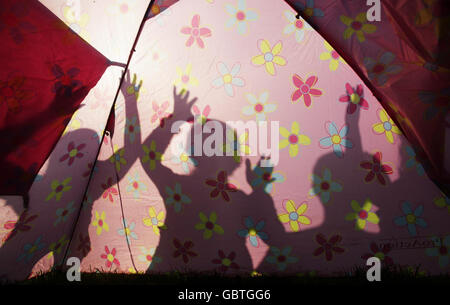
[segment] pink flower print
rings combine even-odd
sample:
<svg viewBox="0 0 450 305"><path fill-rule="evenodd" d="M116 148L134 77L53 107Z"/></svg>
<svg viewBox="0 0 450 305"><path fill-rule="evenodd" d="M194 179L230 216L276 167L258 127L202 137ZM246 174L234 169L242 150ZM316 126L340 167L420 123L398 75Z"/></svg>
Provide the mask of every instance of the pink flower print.
<svg viewBox="0 0 450 305"><path fill-rule="evenodd" d="M364 161L360 162L360 167L368 171L367 175L365 176L364 181L368 183L372 182L376 176L378 181L382 186L387 184L385 175L389 175L393 173L393 168L390 166L382 162L382 152L376 152L372 158L372 162L368 161Z"/></svg>
<svg viewBox="0 0 450 305"><path fill-rule="evenodd" d="M365 110L369 110L369 105L367 101L364 99L363 88L361 84L357 85L356 90L354 90L350 84L346 82L346 95L341 96L339 99L340 102L346 102L350 103L350 104L347 109L348 114L353 114L356 110L358 105L359 106Z"/></svg>
<svg viewBox="0 0 450 305"><path fill-rule="evenodd" d="M76 158L81 158L85 155L80 151L87 145L83 143L75 147L75 145L73 141L69 143L67 149L67 153L62 156L59 161L62 162L63 162L68 159L68 165L71 166Z"/></svg>
<svg viewBox="0 0 450 305"><path fill-rule="evenodd" d="M197 105L193 105L192 109L193 111L194 116L189 118L188 122L192 124L198 124L202 126L207 122L211 120L208 117L211 111L211 107L207 104L203 109L203 111L200 111L200 109ZM202 132L202 129L198 128L200 129L195 129L195 130L197 134Z"/></svg>
<svg viewBox="0 0 450 305"><path fill-rule="evenodd" d="M373 253L366 253L360 257L366 261L371 257L376 257L380 259L385 265L386 266L390 266L394 264L393 259L387 254L390 252L391 248L390 244L378 245L374 242L373 241L370 245L370 249Z"/></svg>
<svg viewBox="0 0 450 305"><path fill-rule="evenodd" d="M211 35L211 31L210 29L205 27L201 28L200 27L200 16L198 15L194 15L191 21L191 27L184 27L181 29L181 33L182 33L189 36L188 40L186 42L186 47L190 47L195 41L200 48L204 48L205 46L202 37L210 37Z"/></svg>
<svg viewBox="0 0 450 305"><path fill-rule="evenodd" d="M171 117L172 115L165 110L167 110L169 106L169 102L165 101L162 105L158 105L157 103L153 101L152 106L152 108L154 112L153 116L151 118L151 123L154 123L159 120L159 123L160 127L164 127L166 119Z"/></svg>
<svg viewBox="0 0 450 305"><path fill-rule="evenodd" d="M88 235L84 236L84 235L80 233L79 236L79 244L77 248L78 251L82 253L83 256L85 256L89 253L91 249L90 240Z"/></svg>
<svg viewBox="0 0 450 305"><path fill-rule="evenodd" d="M295 103L303 97L304 101L306 107L310 107L312 103L312 99L311 96L315 97L319 97L323 94L321 90L314 87L318 80L318 76L312 76L308 77L305 82L299 75L295 74L292 77L294 86L297 88L293 93L291 97L292 102Z"/></svg>
<svg viewBox="0 0 450 305"><path fill-rule="evenodd" d="M102 197L104 199L108 198L111 203L115 202L113 196L117 196L118 194L118 190L114 187L113 186L113 179L110 177L109 177L106 184L103 184L101 185L104 190Z"/></svg>
<svg viewBox="0 0 450 305"><path fill-rule="evenodd" d="M213 179L209 178L205 181L206 185L207 185L214 188L213 189L210 194L210 197L213 198L219 197L220 194L226 202L231 202L230 194L229 196L228 192L235 192L237 191L237 187L233 184L228 182L227 176L227 172L225 171L220 171L217 176L217 179Z"/></svg>
<svg viewBox="0 0 450 305"><path fill-rule="evenodd" d="M116 249L114 248L110 251L108 247L106 245L105 247L105 253L103 254L101 254L101 258L105 260L105 264L107 268L111 268L113 265L113 264L117 266L118 267L120 267L120 263L118 259L116 257Z"/></svg>

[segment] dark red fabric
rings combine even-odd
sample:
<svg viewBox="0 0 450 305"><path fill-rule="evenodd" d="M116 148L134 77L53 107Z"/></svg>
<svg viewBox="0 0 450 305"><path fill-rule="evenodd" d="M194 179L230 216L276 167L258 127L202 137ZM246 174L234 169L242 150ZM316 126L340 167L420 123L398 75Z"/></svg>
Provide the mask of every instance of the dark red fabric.
<svg viewBox="0 0 450 305"><path fill-rule="evenodd" d="M36 175L57 142L71 117L91 88L95 86L108 65L108 60L73 32L49 10L36 0L1 0L0 5L0 157L0 195L25 195L31 186Z"/></svg>
<svg viewBox="0 0 450 305"><path fill-rule="evenodd" d="M450 81L450 42L449 38L450 20L449 0L381 0L381 21L370 23L378 27L374 33L365 33L365 40L362 44L354 36L347 39L343 36L347 27L342 21L343 15L354 19L358 14L367 12L370 6L366 5L366 1L328 0L285 0L296 10L333 46L362 79L380 101L393 120L394 119L416 151L418 158L431 178L446 188L450 189L450 173L444 168L445 154L445 121L450 109L449 85ZM403 66L401 71L389 77L389 81L382 85L370 78L369 69L364 65L367 58L378 59L385 51L396 55L394 64Z"/></svg>

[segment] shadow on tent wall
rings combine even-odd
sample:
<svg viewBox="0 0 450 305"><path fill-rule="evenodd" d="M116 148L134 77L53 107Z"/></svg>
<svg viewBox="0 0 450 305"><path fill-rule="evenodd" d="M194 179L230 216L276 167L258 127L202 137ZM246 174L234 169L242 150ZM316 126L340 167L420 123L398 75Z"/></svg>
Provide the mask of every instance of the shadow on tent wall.
<svg viewBox="0 0 450 305"><path fill-rule="evenodd" d="M319 158L315 164L311 179L311 193L304 196L319 196L323 209L322 223L311 229L303 227L311 220L303 214L308 207L296 197L294 202L286 198L283 205L289 213L280 215L276 210L274 200L255 180L259 175L264 186L270 185L277 177L273 167L262 168L259 162L252 165L250 160L237 155L229 156L191 156L190 161L196 167L188 176L175 173L161 163L161 153L148 154L149 160L144 159L142 147L157 146L156 151L164 153L174 136L170 129L170 123L176 120L193 121L191 108L198 99L189 97L189 92L178 92L173 88L174 112L162 121L143 141L139 132L134 141L126 144L127 162L121 165L120 176L117 171L109 173L116 178L116 183L123 179L137 160L155 185L160 197L164 198L166 213L164 225L157 224L160 238L153 256L163 258L156 266L151 264L146 272L179 270L179 262L189 263L189 269L178 271L211 271L249 274L255 270L261 273L282 271L287 274L310 269L297 260L299 256L313 255L319 259L316 268L326 271L331 260L339 261L348 248L357 249L356 253L368 253L367 244L376 245L376 249L388 253L392 247L389 243L379 240L378 236L387 236L396 229L392 219L392 211L401 203L392 201L392 192L408 193L410 187L420 187L409 183L403 178L406 168L393 168L383 160L383 155L377 151L369 152L363 150L362 137L358 128L362 109L358 108L354 111L348 110L346 117L346 127L341 129L328 123L327 129L350 141L341 152L346 156L337 163L337 148ZM89 238L89 228L93 205L86 205L81 212L85 216L81 222L74 212L64 228L68 232L65 240L58 239L61 234L54 234L54 223L41 216L33 222L33 230L24 235L29 220L38 214L43 216L55 213L55 206L42 203L31 202L30 207L21 217L0 250L0 259L2 272L19 260L27 260L26 268L14 274L23 278L44 255L14 256L13 262L9 254L23 251L18 246L25 243L39 248L43 244L55 248L53 252L55 265L62 264L69 241L76 241L79 235ZM140 124L135 95L129 95L123 90L133 83L128 74L122 87L127 115L136 114L135 128L139 128ZM248 194L239 189L229 178L240 167L245 167L246 182L252 187ZM79 129L64 136L74 142L92 135L93 130ZM88 189L92 202L101 197L104 189L94 186ZM247 247L260 246L260 260L255 262ZM52 158L49 162L49 171L57 169L61 160ZM217 126L225 139L227 126L224 122L216 121ZM406 164L404 152L407 144L402 142L400 152L402 160L399 164ZM109 160L98 161L97 168L110 167ZM366 261L358 256L352 258L355 265L363 265ZM127 209L132 199L128 198L120 207ZM301 265L291 270L285 266L295 262ZM75 253L81 260L90 250ZM194 259L200 256L212 258L208 261ZM345 177L346 187L342 189L341 177ZM287 232L285 223L290 226L294 232ZM215 247L211 247L210 239L213 234ZM154 234L152 229L139 234ZM395 180L391 178L393 170L397 172ZM187 138L188 143L192 144L192 138ZM80 208L75 201L74 209ZM72 230L76 224L76 235Z"/></svg>
<svg viewBox="0 0 450 305"><path fill-rule="evenodd" d="M103 160L97 160L94 167L92 163L86 168L80 167L77 161L85 155L96 158L98 141L93 135L99 136L93 129L81 128L63 134L57 145L65 145L60 154L51 153L44 176L38 175L35 181L45 180L49 177L54 178L62 170L70 170L70 176L61 181L55 180L47 182L51 185L47 188L41 188L39 183L30 189L31 199L29 205L24 207L22 198L17 196L2 197L3 209L9 215L1 215L6 219L17 219L6 222L1 229L7 233L3 238L0 249L0 280L21 280L33 273L36 269L48 270L49 266L60 267L66 258L72 241L78 246L80 235L74 235L75 230L85 238L84 243L89 246L89 231L90 221L86 222L79 221L79 213L91 214L92 205L87 204L82 192L71 194L71 198L65 198L61 199L64 192L70 191L74 184L80 185L79 190L84 190L88 187L88 183L91 172L99 168L110 168L111 163L109 159ZM89 194L91 199L96 200L102 196L104 191L101 187L91 187ZM76 254L81 261L90 252L83 250ZM124 164L123 169L126 173L134 161L129 159L128 167ZM126 104L130 107L136 106L136 102ZM15 183L21 180L11 180ZM115 173L112 169L112 174L116 177Z"/></svg>

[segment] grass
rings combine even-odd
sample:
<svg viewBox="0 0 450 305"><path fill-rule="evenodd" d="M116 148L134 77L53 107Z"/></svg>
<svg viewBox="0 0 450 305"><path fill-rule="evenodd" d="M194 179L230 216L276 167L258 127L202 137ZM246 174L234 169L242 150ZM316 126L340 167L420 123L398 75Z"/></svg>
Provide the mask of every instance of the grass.
<svg viewBox="0 0 450 305"><path fill-rule="evenodd" d="M374 284L367 281L366 276L366 270L361 268L355 268L351 271L338 276L318 276L313 272L301 274L281 276L271 275L237 276L225 276L221 274L191 272L187 273L175 272L160 274L132 274L108 272L93 272L81 273L81 282L69 282L66 278L66 273L58 270L53 270L49 272L43 273L27 280L13 283L19 285L150 285L203 286L238 286L242 287L255 286L303 285L361 285ZM381 270L381 284L450 284L450 274L428 276L411 268L404 268L396 267Z"/></svg>

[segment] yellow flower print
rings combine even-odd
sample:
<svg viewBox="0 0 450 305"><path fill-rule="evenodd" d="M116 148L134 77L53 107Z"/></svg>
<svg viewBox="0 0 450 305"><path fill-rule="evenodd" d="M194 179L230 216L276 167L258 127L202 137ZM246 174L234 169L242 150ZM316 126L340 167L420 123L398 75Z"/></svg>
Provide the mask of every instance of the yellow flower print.
<svg viewBox="0 0 450 305"><path fill-rule="evenodd" d="M138 271L133 267L129 267L128 270L129 273L134 274L144 274L144 272L142 271Z"/></svg>
<svg viewBox="0 0 450 305"><path fill-rule="evenodd" d="M412 129L412 125L413 126L409 118L405 116L399 108L391 102L388 101L387 103L389 107L390 107L392 111L391 113L394 113L394 117L401 127L403 128L406 126L411 129Z"/></svg>
<svg viewBox="0 0 450 305"><path fill-rule="evenodd" d="M373 125L373 131L377 134L382 134L384 133L388 142L392 144L394 143L394 140L393 133L395 133L399 135L402 134L402 133L399 128L395 125L394 121L388 116L385 110L381 109L378 110L378 115L381 122Z"/></svg>
<svg viewBox="0 0 450 305"><path fill-rule="evenodd" d="M424 0L423 3L423 8L420 9L417 13L415 20L416 25L420 26L427 25L432 22L434 18L433 13L433 4L438 1L432 0Z"/></svg>
<svg viewBox="0 0 450 305"><path fill-rule="evenodd" d="M282 45L281 41L275 44L273 49L267 40L259 40L258 42L259 46L258 47L262 54L253 57L251 62L255 65L265 65L266 71L271 75L275 75L276 72L275 65L283 66L287 63L284 57L280 56L282 49Z"/></svg>
<svg viewBox="0 0 450 305"><path fill-rule="evenodd" d="M303 215L306 211L308 207L306 202L304 202L297 208L293 200L288 200L285 205L285 209L288 213L278 215L278 219L283 223L289 223L290 227L291 227L292 231L296 232L300 231L299 224L307 225L311 225L311 220L307 216Z"/></svg>
<svg viewBox="0 0 450 305"><path fill-rule="evenodd" d="M340 62L345 64L346 63L344 59L334 50L328 42L324 41L324 45L327 51L322 53L319 58L324 61L330 61L329 63L329 67L330 71L335 71L338 69L339 65Z"/></svg>
<svg viewBox="0 0 450 305"><path fill-rule="evenodd" d="M370 34L375 32L377 28L376 26L367 22L366 16L366 12L362 12L353 19L342 14L340 17L341 22L348 26L343 35L344 39L349 39L355 32L359 42L361 43L365 41L365 37L364 34Z"/></svg>
<svg viewBox="0 0 450 305"><path fill-rule="evenodd" d="M223 151L228 156L232 156L236 163L240 163L241 159L240 155L250 155L251 151L250 147L246 144L249 137L248 132L242 133L238 138L236 131L229 129L227 131L226 143L223 146Z"/></svg>
<svg viewBox="0 0 450 305"><path fill-rule="evenodd" d="M351 206L354 212L347 214L345 218L347 221L351 221L356 220L355 225L355 230L362 230L366 227L366 223L369 222L375 224L379 224L379 217L373 212L371 212L372 207L372 203L370 199L366 199L362 207L359 204L356 200L351 200Z"/></svg>
<svg viewBox="0 0 450 305"><path fill-rule="evenodd" d="M188 64L185 70L183 72L182 68L178 67L176 69L177 74L177 78L174 83L175 86L180 86L181 90L188 90L190 86L197 86L199 83L198 79L194 77L191 75L192 65Z"/></svg>
<svg viewBox="0 0 450 305"><path fill-rule="evenodd" d="M210 217L206 216L203 212L199 212L199 217L201 222L195 225L195 229L198 230L203 231L203 238L206 239L211 239L214 233L221 235L223 235L224 231L222 227L216 223L217 221L217 213L215 212L210 213Z"/></svg>
<svg viewBox="0 0 450 305"><path fill-rule="evenodd" d="M450 213L450 198L446 196L442 191L441 194L439 197L434 198L434 203L437 207L447 209L449 215Z"/></svg>
<svg viewBox="0 0 450 305"><path fill-rule="evenodd" d="M69 241L66 237L66 235L64 235L56 242L51 243L49 247L50 252L47 257L50 258L52 258L54 254L60 254L64 247Z"/></svg>
<svg viewBox="0 0 450 305"><path fill-rule="evenodd" d="M127 161L123 158L124 154L125 153L124 148L119 149L118 145L114 145L114 153L109 159L111 163L115 164L116 170L119 171L120 171L121 167L121 163L123 165L127 165Z"/></svg>
<svg viewBox="0 0 450 305"><path fill-rule="evenodd" d="M61 182L57 180L53 180L51 184L52 192L47 196L45 200L47 201L55 197L55 200L58 201L60 200L64 192L68 191L73 187L69 185L68 185L71 181L72 179L73 178L69 177L67 178Z"/></svg>
<svg viewBox="0 0 450 305"><path fill-rule="evenodd" d="M164 159L162 154L161 153L156 151L156 143L153 139L150 144L150 148L145 145L142 145L142 149L144 150L145 154L143 158L142 159L142 163L146 163L149 162L149 166L150 170L154 170L156 166L156 161L161 161Z"/></svg>
<svg viewBox="0 0 450 305"><path fill-rule="evenodd" d="M73 8L69 6L64 6L63 9L63 13L64 21L66 24L68 26L77 34L86 41L89 41L89 35L86 29L86 27L89 21L89 17L87 13L78 14L77 16L76 12L76 8Z"/></svg>
<svg viewBox="0 0 450 305"><path fill-rule="evenodd" d="M78 112L75 112L67 126L63 132L63 136L67 134L68 132L76 130L82 127L82 122L77 116Z"/></svg>
<svg viewBox="0 0 450 305"><path fill-rule="evenodd" d="M95 218L92 223L93 226L98 228L96 230L97 235L100 235L103 231L108 232L109 230L109 226L106 222L105 220L106 218L105 212L103 210L100 215L96 210L95 213Z"/></svg>
<svg viewBox="0 0 450 305"><path fill-rule="evenodd" d="M157 215L155 209L152 205L148 210L149 216L150 217L143 218L143 222L145 226L152 227L152 228L154 232L158 237L160 234L160 228L164 227L164 221L165 215L164 211L160 211Z"/></svg>
<svg viewBox="0 0 450 305"><path fill-rule="evenodd" d="M297 156L299 149L299 145L310 145L311 141L309 137L300 133L300 128L298 122L293 122L291 126L291 131L288 131L285 127L280 127L280 133L283 138L279 144L279 148L282 149L289 146L289 156L293 157Z"/></svg>
<svg viewBox="0 0 450 305"><path fill-rule="evenodd" d="M262 273L260 273L255 270L253 270L250 274L251 277L261 277L262 275Z"/></svg>
<svg viewBox="0 0 450 305"><path fill-rule="evenodd" d="M419 5L418 10L415 17L415 22L416 26L421 27L426 27L433 26L437 39L445 34L441 32L444 31L448 32L450 20L448 13L442 12L445 11L440 0L422 0L423 6Z"/></svg>

